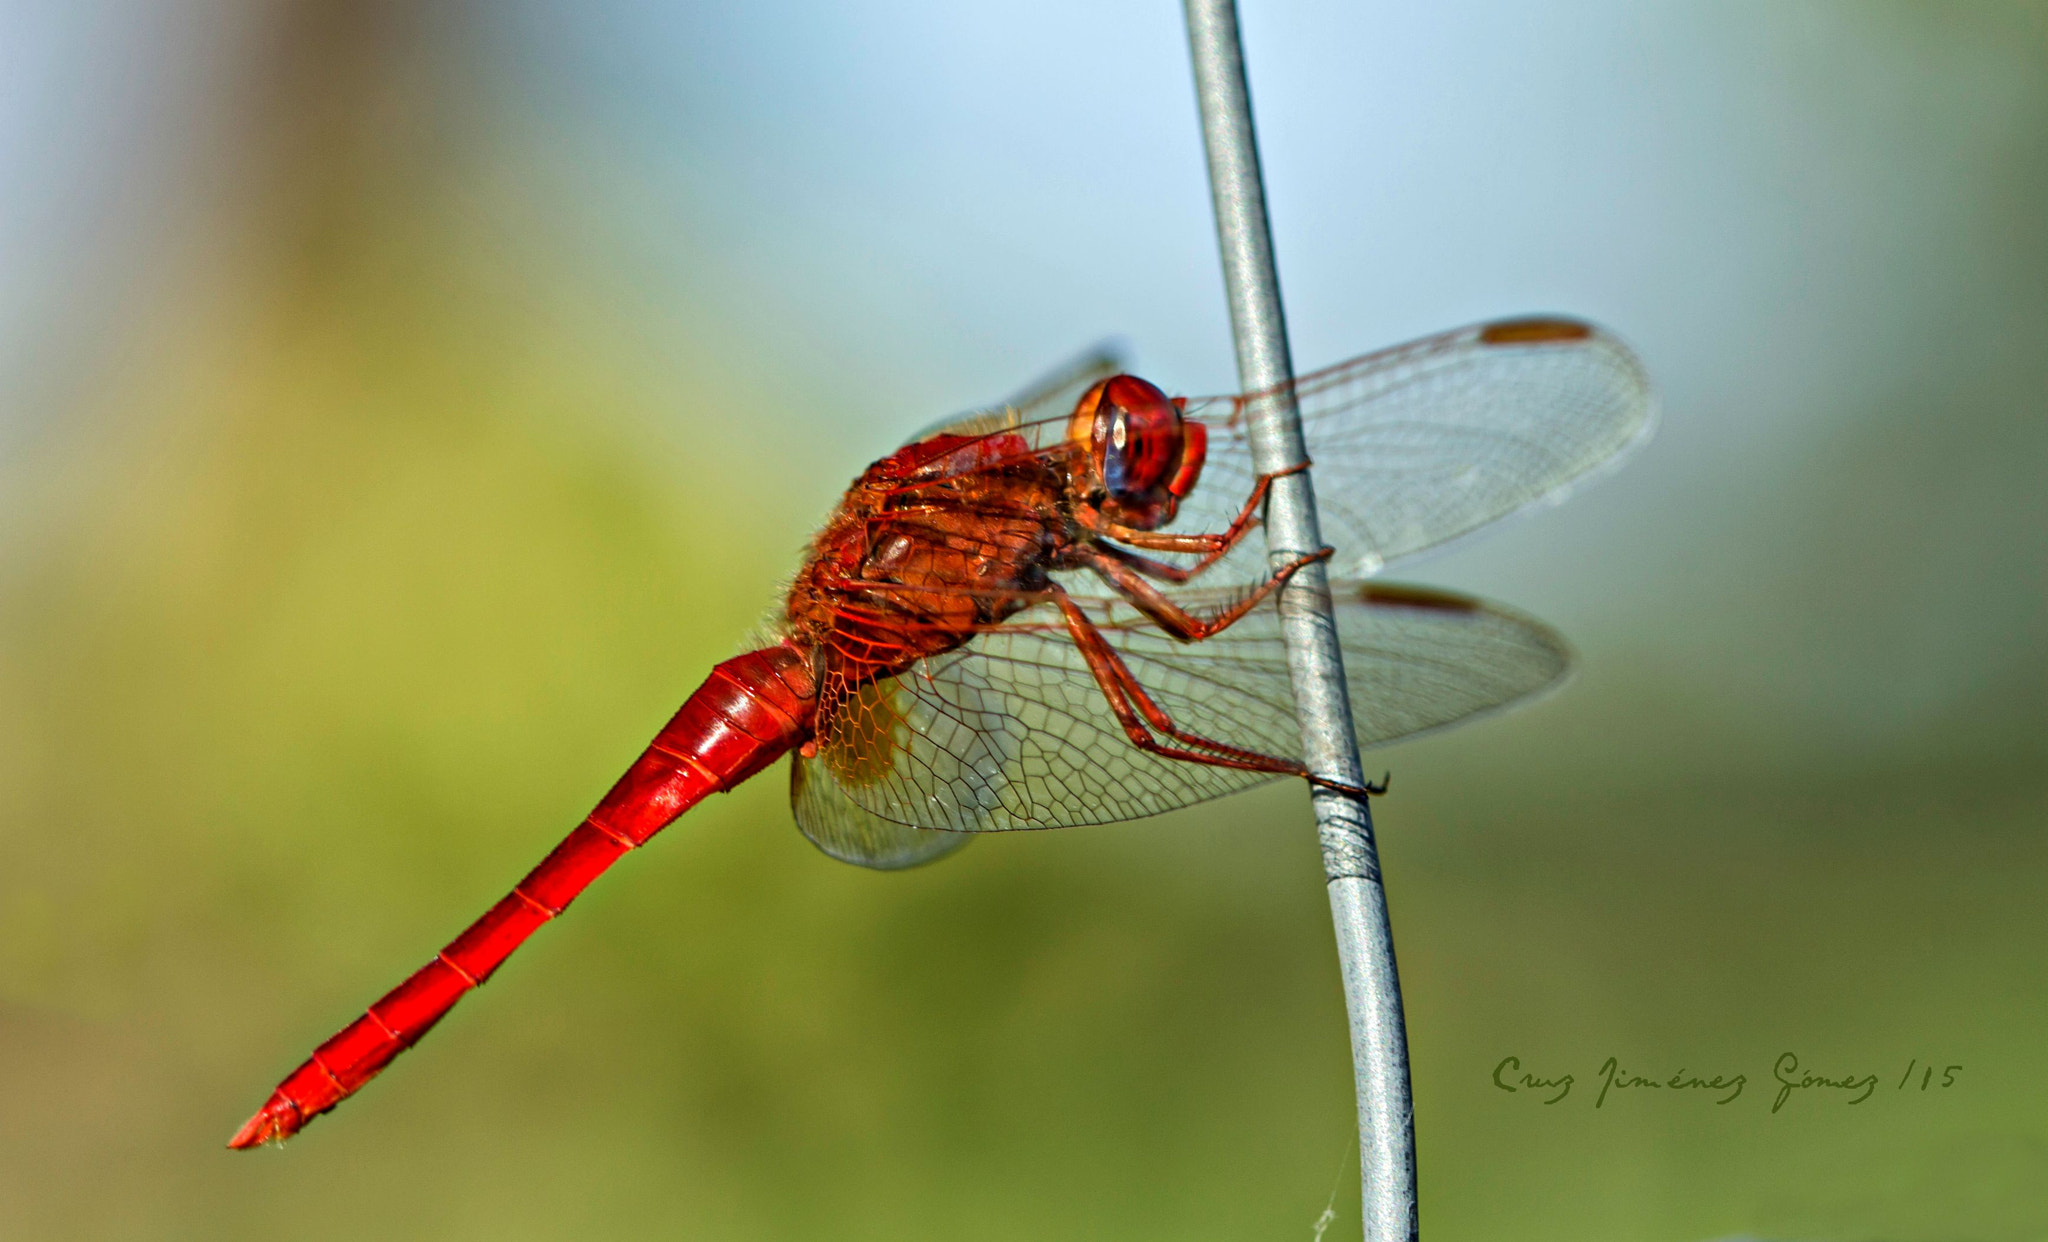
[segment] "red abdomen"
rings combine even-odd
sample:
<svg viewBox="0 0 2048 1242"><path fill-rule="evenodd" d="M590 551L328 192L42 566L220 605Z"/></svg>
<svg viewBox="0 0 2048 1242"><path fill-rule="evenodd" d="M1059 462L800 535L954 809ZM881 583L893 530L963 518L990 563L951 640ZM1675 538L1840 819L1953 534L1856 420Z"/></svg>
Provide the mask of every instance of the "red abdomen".
<svg viewBox="0 0 2048 1242"><path fill-rule="evenodd" d="M344 1100L425 1034L462 996L488 978L529 935L561 913L594 878L712 792L728 790L809 738L817 700L807 654L788 644L738 656L718 665L587 818L506 896L412 976L370 1007L367 1013L317 1049L309 1060L283 1081L263 1108L234 1136L229 1145L239 1149L288 1138L314 1116Z"/></svg>

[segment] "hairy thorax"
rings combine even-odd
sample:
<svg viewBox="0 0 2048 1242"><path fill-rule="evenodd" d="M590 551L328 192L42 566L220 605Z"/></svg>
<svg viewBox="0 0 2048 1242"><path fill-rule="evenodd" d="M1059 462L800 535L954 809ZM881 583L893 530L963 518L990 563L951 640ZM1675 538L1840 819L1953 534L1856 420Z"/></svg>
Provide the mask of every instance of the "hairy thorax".
<svg viewBox="0 0 2048 1242"><path fill-rule="evenodd" d="M972 439L942 436L907 447L873 465L850 487L834 514L817 536L788 596L786 616L793 639L820 652L821 665L859 682L900 673L919 659L949 651L1031 603L1049 584L1048 572L1075 533L1058 463L1017 450L1005 436ZM947 459L964 453L987 460L971 471Z"/></svg>

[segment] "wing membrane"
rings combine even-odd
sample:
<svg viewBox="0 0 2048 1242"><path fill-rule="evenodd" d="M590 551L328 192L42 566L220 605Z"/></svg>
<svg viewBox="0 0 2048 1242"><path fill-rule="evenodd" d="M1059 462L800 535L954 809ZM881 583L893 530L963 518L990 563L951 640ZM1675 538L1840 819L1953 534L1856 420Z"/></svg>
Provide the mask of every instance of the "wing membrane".
<svg viewBox="0 0 2048 1242"><path fill-rule="evenodd" d="M1370 577L1392 562L1444 545L1510 514L1558 502L1645 437L1653 422L1654 400L1640 361L1619 339L1592 325L1565 319L1523 319L1467 327L1367 355L1298 378L1291 387L1301 413L1325 540L1338 551L1337 569L1347 576ZM1170 532L1217 531L1229 525L1257 478L1249 439L1250 425L1282 390L1188 400L1186 414L1209 428L1208 453L1200 484L1184 502ZM1096 351L1035 386L1018 402L947 421L921 434L1012 434L1027 451L1045 451L1061 442L1070 408L1089 384L1112 373L1120 362L1112 352ZM1251 581L1264 577L1264 559L1249 547L1212 569L1208 581Z"/></svg>
<svg viewBox="0 0 2048 1242"><path fill-rule="evenodd" d="M879 870L899 870L923 864L953 852L972 839L968 834L914 827L881 819L849 799L824 764L814 757L796 756L791 761L791 801L796 821L803 834L824 853L836 859Z"/></svg>
<svg viewBox="0 0 2048 1242"><path fill-rule="evenodd" d="M1596 327L1568 319L1500 321L1449 332L1359 358L1301 377L1293 385L1309 450L1324 538L1337 549L1341 572L1367 578L1391 562L1439 546L1514 512L1562 500L1572 488L1642 438L1652 423L1653 401L1643 367L1623 343ZM1250 424L1271 401L1269 393L1189 401L1188 413L1210 425L1209 459L1200 484L1171 530L1219 529L1241 504L1255 477L1248 435Z"/></svg>
<svg viewBox="0 0 2048 1242"><path fill-rule="evenodd" d="M1057 827L1115 821L1160 813L1259 784L1272 776L1171 759L1141 751L1127 739L1079 653L1050 609L1028 613L859 696L842 696L820 721L818 763L847 802L880 821L954 833ZM1562 641L1540 624L1495 606L1442 592L1350 582L1339 586L1338 616L1360 745L1382 745L1460 721L1529 696L1557 682L1568 661ZM1208 641L1184 645L1167 637L1120 598L1080 600L1149 694L1184 728L1235 746L1287 757L1301 749L1276 609L1262 608ZM1195 607L1221 606L1226 592L1185 593Z"/></svg>

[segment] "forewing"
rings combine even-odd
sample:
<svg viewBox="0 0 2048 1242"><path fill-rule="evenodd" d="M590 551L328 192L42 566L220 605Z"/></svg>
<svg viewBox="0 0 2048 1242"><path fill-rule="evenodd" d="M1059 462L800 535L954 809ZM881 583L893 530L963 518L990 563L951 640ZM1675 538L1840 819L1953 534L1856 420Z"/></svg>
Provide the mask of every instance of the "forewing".
<svg viewBox="0 0 2048 1242"><path fill-rule="evenodd" d="M1645 435L1652 421L1653 401L1643 367L1623 343L1594 326L1567 319L1501 321L1454 331L1369 355L1299 378L1295 383L1325 540L1337 549L1336 566L1346 576L1370 577L1390 562L1440 545L1517 511L1554 502ZM1209 425L1209 453L1203 476L1171 530L1222 529L1242 504L1255 479L1247 428L1262 403L1260 394L1189 401L1188 413Z"/></svg>
<svg viewBox="0 0 2048 1242"><path fill-rule="evenodd" d="M1122 371L1125 365L1124 351L1117 341L1102 341L1040 377L1006 400L993 406L949 417L922 429L905 443L915 443L941 434L982 435L1013 429L1027 423L1063 421L1089 387Z"/></svg>
<svg viewBox="0 0 2048 1242"><path fill-rule="evenodd" d="M1141 750L1130 741L1056 613L1044 606L978 636L966 646L874 687L827 692L819 728L819 766L847 801L879 820L956 833L1056 827L1118 821L1172 810L1273 779L1270 775L1164 757ZM1384 744L1462 720L1541 690L1560 678L1567 658L1558 638L1534 621L1461 596L1385 585L1339 584L1337 612L1361 745ZM1297 757L1301 749L1276 610L1265 606L1202 643L1177 643L1118 597L1078 599L1146 691L1182 729L1231 746L1283 757ZM1184 598L1197 609L1224 607L1226 593L1187 593Z"/></svg>

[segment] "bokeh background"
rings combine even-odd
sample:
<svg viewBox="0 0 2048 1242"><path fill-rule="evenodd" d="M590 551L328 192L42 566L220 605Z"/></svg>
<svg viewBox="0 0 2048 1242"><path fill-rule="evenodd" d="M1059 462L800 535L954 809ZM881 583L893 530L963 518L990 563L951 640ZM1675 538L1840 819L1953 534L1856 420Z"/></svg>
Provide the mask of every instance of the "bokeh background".
<svg viewBox="0 0 2048 1242"><path fill-rule="evenodd" d="M999 395L1106 333L1173 390L1228 390L1234 373L1176 6L755 3L21 3L0 6L0 1233L19 1238L1306 1238L1358 1236L1350 1071L1325 902L1302 791L1284 785L1152 822L985 841L929 870L882 876L830 863L791 828L780 772L701 809L601 885L381 1081L284 1150L232 1155L221 1144L283 1073L494 899L574 822L713 662L735 650L845 480L913 427ZM1484 592L1556 622L1582 654L1568 691L1524 712L1386 754L1396 791L1377 806L1411 1027L1425 1225L1434 1239L2038 1239L2048 1234L2048 622L2048 9L2006 4L1362 5L1246 0L1246 38L1298 361L1309 367L1459 322L1538 309L1594 316L1636 343L1662 390L1664 426L1627 469L1561 508L1400 576ZM1746 1073L1739 1101L1591 1093L1609 1055L1636 1073ZM1771 1113L1771 1063L1788 1050L1815 1072L1885 1076L1861 1106L1809 1092ZM1504 1056L1580 1084L1554 1108L1492 1086ZM1895 1088L1927 1063L1965 1067L1950 1090Z"/></svg>

